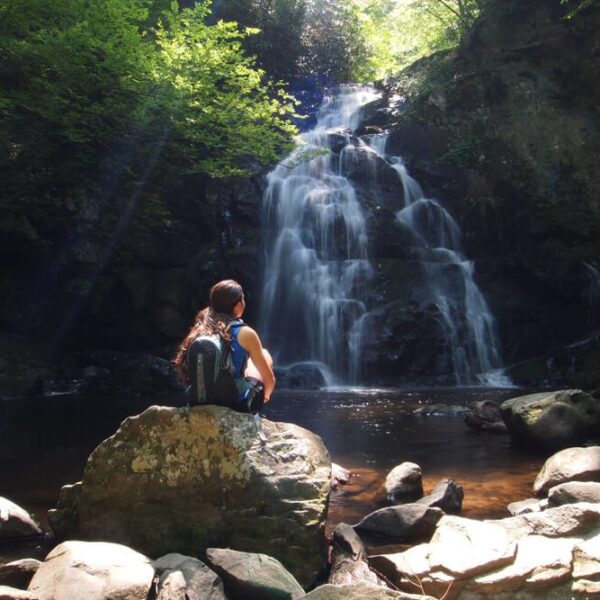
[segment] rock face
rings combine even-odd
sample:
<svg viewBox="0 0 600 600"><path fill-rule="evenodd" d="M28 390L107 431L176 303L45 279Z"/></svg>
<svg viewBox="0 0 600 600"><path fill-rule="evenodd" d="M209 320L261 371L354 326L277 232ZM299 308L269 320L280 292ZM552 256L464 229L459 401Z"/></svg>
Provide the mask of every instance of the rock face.
<svg viewBox="0 0 600 600"><path fill-rule="evenodd" d="M157 600L227 600L222 582L219 576L198 559L175 553L171 553L160 558L154 562L155 576L159 578Z"/></svg>
<svg viewBox="0 0 600 600"><path fill-rule="evenodd" d="M393 502L401 501L408 502L419 499L423 496L422 471L420 466L411 462L404 462L393 468L387 475L384 485L388 499Z"/></svg>
<svg viewBox="0 0 600 600"><path fill-rule="evenodd" d="M292 575L274 558L261 554L241 552L228 549L207 549L207 558L211 566L223 579L227 596L231 600L293 600L305 596L304 591Z"/></svg>
<svg viewBox="0 0 600 600"><path fill-rule="evenodd" d="M90 456L86 466L76 515L61 515L53 520L74 523L74 531L57 531L58 535L76 536L82 539L106 539L126 544L153 557L173 552L195 555L208 547L231 547L238 550L260 552L278 558L303 584L311 581L322 566L323 530L330 486L330 459L321 439L300 427L262 420L267 442L260 442L252 417L217 406L173 408L155 406L136 417L126 419L115 435L103 442Z"/></svg>
<svg viewBox="0 0 600 600"><path fill-rule="evenodd" d="M409 594L379 587L364 583L359 584L335 585L328 584L319 587L303 597L307 600L364 600L368 598L370 600L436 600L432 597L419 594Z"/></svg>
<svg viewBox="0 0 600 600"><path fill-rule="evenodd" d="M534 485L534 490L537 495L545 495L551 487L571 481L589 481L600 480L600 446L592 446L590 447L582 447L568 448L557 453L547 459L537 476Z"/></svg>
<svg viewBox="0 0 600 600"><path fill-rule="evenodd" d="M557 392L533 394L508 400L501 404L501 414L510 432L516 439L551 449L558 449L574 445L585 441L593 431L600 428L600 401L580 390L563 390Z"/></svg>
<svg viewBox="0 0 600 600"><path fill-rule="evenodd" d="M49 554L34 576L28 588L42 600L71 600L75 598L84 598L88 600L105 600L109 598L118 598L122 600L146 600L152 583L154 570L148 558L122 545L102 542L91 542L69 541L59 545Z"/></svg>
<svg viewBox="0 0 600 600"><path fill-rule="evenodd" d="M28 537L41 535L42 531L25 510L16 504L6 498L0 497L0 540Z"/></svg>

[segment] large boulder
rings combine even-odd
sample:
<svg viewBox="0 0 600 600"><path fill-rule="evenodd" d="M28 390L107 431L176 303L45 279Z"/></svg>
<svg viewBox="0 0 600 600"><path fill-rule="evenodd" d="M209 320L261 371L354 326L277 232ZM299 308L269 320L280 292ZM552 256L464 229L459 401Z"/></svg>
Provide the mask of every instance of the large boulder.
<svg viewBox="0 0 600 600"><path fill-rule="evenodd" d="M208 547L229 547L242 551L258 552L276 557L304 584L312 581L322 566L324 545L323 530L330 486L331 463L328 453L319 437L295 425L261 420L267 441L260 441L253 417L215 406L176 408L153 406L138 416L125 420L115 435L101 443L87 461L79 500L69 505L78 507L75 518L63 515L53 521L70 523L76 530L69 533L82 539L104 539L126 544L154 558L173 551L194 556Z"/></svg>
<svg viewBox="0 0 600 600"><path fill-rule="evenodd" d="M16 504L6 498L0 497L0 541L41 535L42 531L25 510Z"/></svg>
<svg viewBox="0 0 600 600"><path fill-rule="evenodd" d="M158 577L158 591L155 600L227 600L221 578L201 561L195 558L175 553L170 553L154 561L153 566L155 570L155 578Z"/></svg>
<svg viewBox="0 0 600 600"><path fill-rule="evenodd" d="M554 486L571 481L600 481L600 446L566 448L547 459L537 476L534 483L534 490L537 495L544 495Z"/></svg>
<svg viewBox="0 0 600 600"><path fill-rule="evenodd" d="M495 433L507 433L507 429L506 425L502 419L500 411L500 407L497 403L490 400L483 400L474 402L470 404L467 411L464 416L465 422L468 426L481 431L489 431Z"/></svg>
<svg viewBox="0 0 600 600"><path fill-rule="evenodd" d="M517 439L523 442L551 449L557 449L575 445L585 441L591 433L600 429L600 401L580 390L560 390L562 391L538 393L510 399L502 403L500 410L509 432Z"/></svg>
<svg viewBox="0 0 600 600"><path fill-rule="evenodd" d="M207 549L207 558L210 565L223 579L227 596L230 600L294 600L305 596L304 591L294 577L274 558L261 554L242 552L229 549Z"/></svg>
<svg viewBox="0 0 600 600"><path fill-rule="evenodd" d="M129 548L118 544L99 542L68 541L57 546L47 557L37 571L27 589L38 596L40 600L72 600L76 598L85 598L85 600L104 600L111 598L122 600L146 600L152 584L154 570L149 559Z"/></svg>

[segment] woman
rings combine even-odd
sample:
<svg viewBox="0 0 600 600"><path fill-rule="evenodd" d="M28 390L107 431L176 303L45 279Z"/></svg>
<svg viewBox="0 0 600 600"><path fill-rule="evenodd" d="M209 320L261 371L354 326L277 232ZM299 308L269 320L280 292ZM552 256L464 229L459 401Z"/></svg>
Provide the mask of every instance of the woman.
<svg viewBox="0 0 600 600"><path fill-rule="evenodd" d="M269 402L275 383L272 358L267 350L263 348L259 337L253 329L244 324L241 318L245 309L245 301L242 287L235 280L224 280L214 285L210 291L209 306L197 313L194 325L179 347L174 362L188 388L188 393L199 402L206 401L210 403L226 404L237 410L256 412L263 403ZM213 394L213 382L208 373L213 373L214 357L216 350L215 343L210 341L210 337L219 342L226 359L228 348L231 348L232 369L235 388L222 392L220 396ZM205 375L198 378L198 363L194 362L200 353L205 361L207 354L209 366L199 370ZM213 364L210 364L210 352L213 352ZM215 365L216 373L220 365Z"/></svg>

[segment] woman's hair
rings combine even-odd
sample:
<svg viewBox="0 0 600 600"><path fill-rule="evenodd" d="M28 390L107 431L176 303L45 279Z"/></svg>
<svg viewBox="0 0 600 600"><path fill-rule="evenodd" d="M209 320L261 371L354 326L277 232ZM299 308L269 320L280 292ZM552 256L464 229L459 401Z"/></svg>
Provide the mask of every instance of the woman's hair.
<svg viewBox="0 0 600 600"><path fill-rule="evenodd" d="M214 285L210 290L209 305L197 313L193 326L178 348L173 363L185 382L189 382L189 374L187 370L186 358L189 347L196 338L202 335L219 335L229 342L231 338L229 331L229 321L233 315L233 310L237 303L243 299L243 290L240 284L233 280L223 280Z"/></svg>

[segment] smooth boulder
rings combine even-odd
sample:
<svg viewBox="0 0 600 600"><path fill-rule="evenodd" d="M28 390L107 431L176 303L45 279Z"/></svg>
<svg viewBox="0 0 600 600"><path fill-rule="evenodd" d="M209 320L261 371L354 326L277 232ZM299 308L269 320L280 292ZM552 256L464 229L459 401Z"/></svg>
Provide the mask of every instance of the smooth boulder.
<svg viewBox="0 0 600 600"><path fill-rule="evenodd" d="M71 600L78 598L89 600L104 600L111 598L122 600L146 600L152 584L154 570L149 559L141 554L127 547L117 544L102 542L67 541L59 545L50 552L35 574L28 588L42 600Z"/></svg>
<svg viewBox="0 0 600 600"><path fill-rule="evenodd" d="M490 400L483 400L474 402L470 404L467 411L464 416L465 423L471 428L482 431L487 431L495 433L507 433L508 429L502 418L499 404Z"/></svg>
<svg viewBox="0 0 600 600"><path fill-rule="evenodd" d="M562 390L560 391L538 393L510 399L502 403L500 408L502 417L509 431L514 438L526 443L550 449L558 449L579 444L588 439L591 433L600 429L600 401L581 390Z"/></svg>
<svg viewBox="0 0 600 600"><path fill-rule="evenodd" d="M160 558L152 563L155 570L155 577L158 577L158 592L155 600L227 600L224 590L223 582L218 575L202 562L195 558L175 553L171 553Z"/></svg>
<svg viewBox="0 0 600 600"><path fill-rule="evenodd" d="M89 457L84 473L76 515L62 515L54 521L74 523L76 536L81 539L102 539L123 543L153 557L172 552L195 556L209 547L231 547L241 551L259 552L277 558L303 583L308 584L315 578L323 563L325 546L323 533L330 486L331 462L322 440L312 433L295 425L261 420L266 442L260 440L253 417L216 406L196 406L189 409L153 406L137 416L126 419L115 434L100 444Z"/></svg>
<svg viewBox="0 0 600 600"><path fill-rule="evenodd" d="M262 554L240 552L229 549L208 549L206 554L208 562L212 568L223 580L228 600L294 600L305 595L303 589L296 580L283 566L280 562L269 556Z"/></svg>
<svg viewBox="0 0 600 600"><path fill-rule="evenodd" d="M359 532L387 538L400 542L429 539L433 533L438 522L445 515L441 509L414 503L384 508L369 514L353 527Z"/></svg>
<svg viewBox="0 0 600 600"><path fill-rule="evenodd" d="M386 477L384 484L386 494L389 501L394 502L408 502L416 500L423 497L422 471L420 466L415 463L409 462L404 462L392 469Z"/></svg>
<svg viewBox="0 0 600 600"><path fill-rule="evenodd" d="M35 522L26 510L4 497L0 497L0 541L37 536L42 535L42 530Z"/></svg>
<svg viewBox="0 0 600 600"><path fill-rule="evenodd" d="M588 447L580 447L568 448L558 452L547 459L537 476L534 483L534 491L538 496L545 495L554 486L571 481L600 481L600 446L592 446Z"/></svg>

